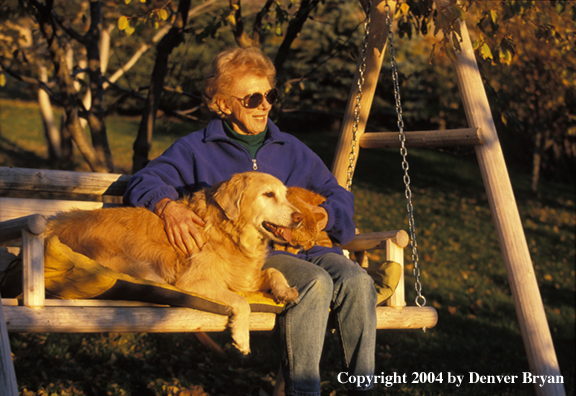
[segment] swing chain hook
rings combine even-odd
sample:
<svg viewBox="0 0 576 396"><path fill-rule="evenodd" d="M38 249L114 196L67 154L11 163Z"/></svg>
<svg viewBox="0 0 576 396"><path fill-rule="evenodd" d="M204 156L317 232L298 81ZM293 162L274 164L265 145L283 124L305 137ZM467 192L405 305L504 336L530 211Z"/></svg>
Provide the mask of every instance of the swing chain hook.
<svg viewBox="0 0 576 396"><path fill-rule="evenodd" d="M363 7L366 14L366 18L364 24L364 33L358 69L359 77L357 82L358 88L355 99L354 119L352 129L352 136L349 157L349 164L347 170L346 190L351 191L353 175L355 166L358 141L358 130L360 119L361 102L363 94L363 87L365 80L364 74L366 69L366 65L368 41L371 21L370 13L371 3L369 0Z"/></svg>
<svg viewBox="0 0 576 396"><path fill-rule="evenodd" d="M410 238L410 243L412 250L412 260L414 264L413 273L415 280L415 287L416 293L415 304L422 308L426 303L426 299L422 294L422 285L420 281L420 277L421 273L418 264L418 255L412 199L412 192L410 186L410 178L408 173L409 165L407 158L407 149L405 145L406 136L405 136L400 93L398 78L397 65L395 57L395 50L393 42L394 35L392 31L392 24L390 16L390 7L387 0L384 8L386 15L387 34L389 49L391 60L392 77L394 88L395 105L397 116L397 125L399 129L399 139L401 143L402 167L404 171L405 196L407 201L407 207Z"/></svg>

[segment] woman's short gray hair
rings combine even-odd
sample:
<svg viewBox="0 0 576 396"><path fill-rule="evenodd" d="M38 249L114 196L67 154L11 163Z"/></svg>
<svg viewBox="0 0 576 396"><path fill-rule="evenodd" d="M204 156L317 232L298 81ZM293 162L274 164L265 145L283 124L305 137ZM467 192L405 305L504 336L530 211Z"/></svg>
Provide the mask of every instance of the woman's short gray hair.
<svg viewBox="0 0 576 396"><path fill-rule="evenodd" d="M236 80L247 74L267 78L272 88L275 86L276 71L271 59L267 56L257 47L251 47L247 48L236 48L225 50L216 56L209 66L205 75L205 79L203 91L203 99L210 111L222 117L223 115L216 101L223 96L225 91L229 89Z"/></svg>

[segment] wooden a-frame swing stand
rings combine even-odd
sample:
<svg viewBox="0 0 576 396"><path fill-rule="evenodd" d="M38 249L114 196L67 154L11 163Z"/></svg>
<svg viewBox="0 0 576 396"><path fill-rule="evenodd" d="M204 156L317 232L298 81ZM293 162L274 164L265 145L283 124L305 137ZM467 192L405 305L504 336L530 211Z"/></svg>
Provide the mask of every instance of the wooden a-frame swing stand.
<svg viewBox="0 0 576 396"><path fill-rule="evenodd" d="M475 150L500 244L517 315L531 371L535 375L556 377L561 375L526 239L497 133L465 21L460 21L462 40L460 44L461 49L456 55L457 59L453 64L469 127L468 129L426 132L406 132L406 145L426 147L437 146L441 147L474 144ZM359 131L364 131L381 67L386 50L387 40L384 8L386 0L374 2L372 13L372 32L368 40L365 80L363 91ZM348 105L333 166L333 172L341 184L345 182L347 175L349 143L352 135L352 125L354 106L351 99ZM360 148L373 148L400 147L397 133L369 133L359 136ZM548 384L542 387L535 386L537 395L565 395L564 384ZM357 88L354 84L349 98L355 98Z"/></svg>
<svg viewBox="0 0 576 396"><path fill-rule="evenodd" d="M88 202L0 198L0 241L22 237L23 275L23 300L3 299L0 305L0 395L13 396L18 394L16 379L9 346L8 332L128 332L221 331L226 328L227 318L186 308L154 307L134 303L81 300L50 300L44 298L43 259L43 233L47 215L74 207L90 209L104 206L101 202ZM462 42L454 66L469 127L465 129L406 133L406 147L424 147L460 145L474 145L498 235L531 372L535 375L556 377L561 375L523 229L495 127L465 22L461 22ZM80 193L98 195L122 195L128 178L124 175L0 168L0 189ZM360 148L401 147L397 133L364 133L366 124L387 44L387 28L385 22L384 0L374 1L371 13L371 32L367 38L363 91L356 133ZM436 310L426 307L405 307L403 277L387 307L378 307L378 328L412 328L433 327L437 322ZM354 252L377 248L384 249L386 258L403 263L403 248L409 243L405 231L390 231L359 237L346 248ZM333 172L341 185L346 185L358 85L353 85L333 165ZM273 314L252 313L251 330L270 330L274 325ZM538 395L565 395L564 384L548 384L534 387Z"/></svg>

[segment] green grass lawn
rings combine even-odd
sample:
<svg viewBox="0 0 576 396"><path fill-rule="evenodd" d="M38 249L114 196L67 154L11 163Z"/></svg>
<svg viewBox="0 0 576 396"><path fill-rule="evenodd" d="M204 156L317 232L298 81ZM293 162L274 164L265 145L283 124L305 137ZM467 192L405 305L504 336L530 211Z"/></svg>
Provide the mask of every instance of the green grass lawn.
<svg viewBox="0 0 576 396"><path fill-rule="evenodd" d="M34 103L14 102L0 99L0 165L7 165L24 167L51 168L52 166L48 158L42 123L38 106ZM109 140L116 170L117 173L129 173L132 166L132 146L134 142L140 121L138 117L123 117L114 116L106 118L106 124L109 135ZM199 128L201 124L185 124L162 118L158 120L150 154L150 158L154 158L161 154L175 139ZM71 166L72 169L80 171L91 171L77 149L74 149L74 162ZM61 114L59 111L55 116L58 120Z"/></svg>
<svg viewBox="0 0 576 396"><path fill-rule="evenodd" d="M423 290L428 305L436 307L439 317L438 326L424 332L417 330L378 331L377 373L406 375L406 383L376 386L374 395L534 395L534 385L519 383L529 367L499 246L475 156L456 156L438 151L409 149L409 159ZM11 334L10 339L19 386L22 395L188 395L196 385L211 395L270 395L277 371L277 352L274 335L269 333L252 333L252 356L242 359L231 350L229 333L212 334L213 339L228 351L224 358L203 347L192 334L146 334ZM529 175L511 173L511 178L558 359L568 394L574 395L575 353L575 262L576 195L575 186L542 181L538 194L530 191ZM398 149L361 152L353 188L356 199L356 223L362 231L407 229L404 189ZM49 168L37 106L0 101L0 165ZM131 150L139 119L114 116L108 118L107 124L117 172L127 173L131 166ZM328 332L322 364L323 395L346 395L336 376L341 370L336 335ZM184 124L161 119L155 135L152 156L157 156L177 137L197 129L197 125ZM328 135L298 135L330 165L337 137ZM486 375L517 375L521 378L514 384L467 384L470 372ZM407 303L414 301L412 265L408 264L406 270ZM435 373L435 383L413 384L414 374ZM448 383L448 373L467 376L461 387ZM74 166L78 170L89 170L78 155ZM370 260L383 260L377 253L370 253Z"/></svg>

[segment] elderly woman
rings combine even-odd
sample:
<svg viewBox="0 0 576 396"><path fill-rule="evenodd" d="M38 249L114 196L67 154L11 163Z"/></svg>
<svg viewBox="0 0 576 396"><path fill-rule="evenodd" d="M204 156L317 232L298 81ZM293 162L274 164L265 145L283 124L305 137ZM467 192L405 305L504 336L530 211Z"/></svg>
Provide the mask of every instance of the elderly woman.
<svg viewBox="0 0 576 396"><path fill-rule="evenodd" d="M161 217L170 241L175 248L188 253L203 246L197 227L204 225L201 218L182 205L168 205L181 195L211 186L240 172L255 170L272 174L288 186L298 186L317 192L327 200L315 210L326 214L321 226L336 244L345 244L355 237L355 228L352 218L354 210L353 195L340 186L318 156L292 135L281 132L267 117L278 97L273 63L257 48L228 50L218 55L209 68L203 94L207 106L216 115L205 128L179 139L161 155L132 177L124 199L126 204L147 208ZM281 374L285 381L284 390L276 389L276 393L290 395L320 395L320 381L319 364L330 311L334 315L343 353L343 370L350 375L372 375L374 370L376 327L376 294L372 280L361 267L344 256L341 249L335 245L331 248L316 246L297 255L272 250L265 266L278 269L299 292L299 299L287 305L278 320L281 340ZM350 388L350 394L364 394L368 388Z"/></svg>

